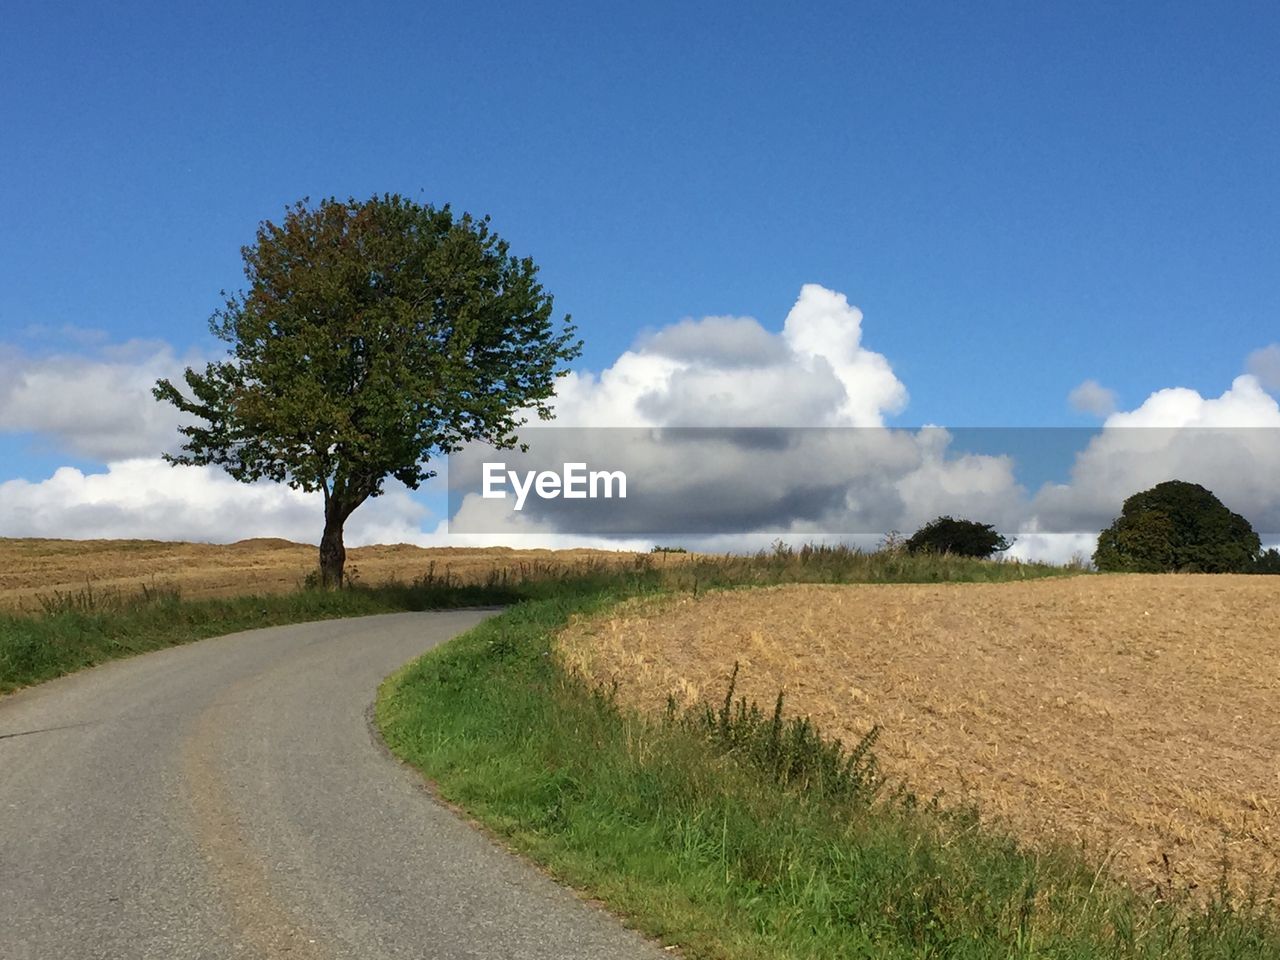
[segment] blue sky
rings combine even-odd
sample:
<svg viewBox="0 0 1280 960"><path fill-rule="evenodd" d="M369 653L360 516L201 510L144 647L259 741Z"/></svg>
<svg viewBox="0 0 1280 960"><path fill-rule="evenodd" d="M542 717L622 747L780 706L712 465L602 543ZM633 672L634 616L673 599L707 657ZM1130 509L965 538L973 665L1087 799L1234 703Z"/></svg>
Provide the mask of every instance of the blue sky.
<svg viewBox="0 0 1280 960"><path fill-rule="evenodd" d="M1127 410L1160 388L1179 386L1217 397L1280 326L1280 59L1280 9L1273 4L1088 3L692 4L50 4L10 0L0 45L0 347L30 355L91 349L64 328L100 329L108 342L159 338L178 352L209 348L206 323L222 289L240 285L239 245L296 198L394 191L492 216L497 230L542 265L543 280L586 337L583 369L605 369L641 334L692 316L750 315L777 331L805 282L844 292L864 313L863 344L887 357L912 399L890 422L965 425L1076 425L1098 421L1067 406L1066 393L1089 377L1115 390ZM0 439L0 477L46 475L55 464L89 465L93 460L32 433L12 430Z"/></svg>

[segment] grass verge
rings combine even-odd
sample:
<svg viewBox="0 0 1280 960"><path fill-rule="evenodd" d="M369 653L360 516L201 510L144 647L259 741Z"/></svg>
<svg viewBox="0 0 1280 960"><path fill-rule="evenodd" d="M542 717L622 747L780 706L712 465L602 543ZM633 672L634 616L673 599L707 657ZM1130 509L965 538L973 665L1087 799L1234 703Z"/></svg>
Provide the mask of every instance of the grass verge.
<svg viewBox="0 0 1280 960"><path fill-rule="evenodd" d="M500 582L468 586L420 580L417 584L351 588L340 591L304 590L291 594L183 601L176 591L146 590L136 595L86 590L45 598L42 614L0 613L0 694L110 660L243 630L318 620L393 612L507 603L520 597L513 587Z"/></svg>
<svg viewBox="0 0 1280 960"><path fill-rule="evenodd" d="M1250 903L1144 898L1071 850L1028 850L979 824L973 814L940 811L903 796L871 796L863 789L812 789L812 777L783 775L759 744L780 742L766 715L732 710L656 720L618 709L607 692L591 689L559 669L552 647L554 635L572 616L597 614L615 602L647 592L805 579L864 580L1009 579L1047 571L948 561L842 559L834 554L801 561L795 555L756 558L756 563L710 569L683 568L674 578L641 571L600 581L562 581L401 670L382 686L376 712L391 750L432 778L440 792L559 878L602 901L637 928L697 958L1052 958L1066 960L1109 958L1273 958L1280 955L1280 931L1273 915ZM815 763L835 770L841 762L814 747ZM732 729L740 722L750 743L744 747Z"/></svg>

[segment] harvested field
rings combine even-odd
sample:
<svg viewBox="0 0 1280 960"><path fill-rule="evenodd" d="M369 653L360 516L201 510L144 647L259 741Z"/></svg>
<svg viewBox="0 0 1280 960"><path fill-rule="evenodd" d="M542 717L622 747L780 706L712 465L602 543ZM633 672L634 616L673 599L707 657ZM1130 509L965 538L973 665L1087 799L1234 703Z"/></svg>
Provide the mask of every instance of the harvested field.
<svg viewBox="0 0 1280 960"><path fill-rule="evenodd" d="M923 800L940 792L944 805L976 804L984 819L998 821L1023 839L1081 844L1139 885L1206 890L1216 887L1226 861L1231 885L1272 897L1280 886L1280 577L1112 575L993 584L790 586L633 602L604 618L575 623L560 639L560 652L567 664L596 682L618 682L618 698L643 710L661 711L670 692L687 702L720 699L735 661L742 665L737 689L769 710L781 687L790 714L808 714L829 734L854 741L876 723L884 728L877 752L888 778L906 782Z"/></svg>
<svg viewBox="0 0 1280 960"><path fill-rule="evenodd" d="M317 566L316 547L277 539L256 539L225 545L135 540L80 541L0 538L0 610L39 610L41 597L84 591L131 594L153 587L178 589L185 598L237 596L252 593L282 593L297 589ZM424 548L401 544L349 548L346 572L360 583L375 585L391 581L409 582L430 573L437 577L448 575L461 583L481 583L496 571L516 574L567 571L598 563L635 564L635 553L588 550L524 550L504 548Z"/></svg>

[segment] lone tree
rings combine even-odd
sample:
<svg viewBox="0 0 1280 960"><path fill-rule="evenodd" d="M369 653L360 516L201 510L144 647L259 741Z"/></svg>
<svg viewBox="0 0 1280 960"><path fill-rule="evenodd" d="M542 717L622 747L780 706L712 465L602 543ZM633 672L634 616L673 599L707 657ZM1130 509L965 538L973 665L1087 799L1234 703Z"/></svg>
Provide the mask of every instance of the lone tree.
<svg viewBox="0 0 1280 960"><path fill-rule="evenodd" d="M1124 503L1120 516L1100 534L1093 561L1102 571L1163 572L1184 571L1214 573L1247 572L1253 570L1261 551L1260 539L1246 519L1228 509L1212 492L1197 484L1172 479L1129 497Z"/></svg>
<svg viewBox="0 0 1280 960"><path fill-rule="evenodd" d="M947 553L967 557L986 558L997 552L1006 550L1013 544L994 529L993 525L947 516L940 516L921 527L905 543L906 550L911 553Z"/></svg>
<svg viewBox="0 0 1280 960"><path fill-rule="evenodd" d="M328 199L311 208L305 200L288 208L281 223L261 222L254 244L241 249L248 289L227 298L210 322L212 332L229 345L229 359L184 372L190 397L168 380L157 381L153 394L202 422L180 429L186 438L180 454L166 457L172 464L221 466L244 483L266 478L309 492L323 491L324 527L319 550L320 577L325 586L341 586L345 560L343 524L362 503L381 494L389 476L414 489L436 472L427 468L431 458L473 440L513 447L526 410L548 420L555 381L582 349L566 316L561 326L552 321L553 299L539 284L534 261L509 255L507 243L490 230L489 222L388 194L363 201Z"/></svg>

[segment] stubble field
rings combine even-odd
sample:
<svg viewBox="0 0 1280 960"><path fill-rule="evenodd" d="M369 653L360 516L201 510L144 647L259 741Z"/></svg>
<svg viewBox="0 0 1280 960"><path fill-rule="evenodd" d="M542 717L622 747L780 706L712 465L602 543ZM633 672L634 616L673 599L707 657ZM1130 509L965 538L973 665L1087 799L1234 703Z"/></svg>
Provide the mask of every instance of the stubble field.
<svg viewBox="0 0 1280 960"><path fill-rule="evenodd" d="M225 545L137 540L84 540L0 539L0 610L39 611L42 598L86 592L132 595L146 589L175 589L186 599L242 596L246 594L281 594L297 590L317 565L316 547L277 539L256 539ZM570 571L588 564L635 564L635 553L588 550L527 550L504 548L425 548L400 544L348 548L347 575L370 587L394 581L408 583L425 576L446 577L459 584L484 583L491 575Z"/></svg>
<svg viewBox="0 0 1280 960"><path fill-rule="evenodd" d="M1028 841L1079 844L1143 887L1214 890L1226 864L1231 887L1274 897L1280 873L1280 577L1170 576L1079 577L992 584L789 586L634 601L607 616L575 623L558 641L566 665L596 683L615 683L621 702L656 714L672 693L687 703L721 699L735 662L740 663L738 690L768 710L782 688L789 715L808 714L829 734L854 742L874 724L883 726L876 752L887 777L950 806L969 805Z"/></svg>

